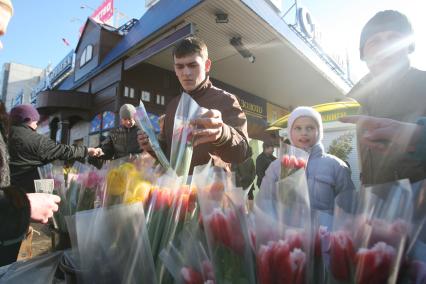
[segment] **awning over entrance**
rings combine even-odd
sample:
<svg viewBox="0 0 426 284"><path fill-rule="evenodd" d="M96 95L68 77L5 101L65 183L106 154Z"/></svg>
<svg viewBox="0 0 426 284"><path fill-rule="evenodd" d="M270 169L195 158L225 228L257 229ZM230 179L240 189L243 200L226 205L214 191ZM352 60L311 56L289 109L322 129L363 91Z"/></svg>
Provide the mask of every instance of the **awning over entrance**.
<svg viewBox="0 0 426 284"><path fill-rule="evenodd" d="M312 105L344 99L344 94L347 90L328 67L314 54L306 44L291 31L287 24L274 13L264 14L259 12L271 7L256 7L264 2L215 0L201 2L197 7L190 10L184 15L169 24L169 29L165 28L164 38L170 35L171 31L190 23L196 27L196 35L205 40L209 50L209 56L212 60L211 77L280 106L288 109L301 105ZM145 56L144 61L159 67L173 71L172 48L162 49L158 48L157 52L151 52L151 57ZM255 57L254 62L244 58L231 43L232 38L240 38L242 43ZM216 23L215 14L219 12L227 14L230 20L226 23ZM140 48L148 50L155 45L148 44ZM256 10L252 10L250 4L255 6ZM154 41L161 41L161 36Z"/></svg>
<svg viewBox="0 0 426 284"><path fill-rule="evenodd" d="M38 97L36 107L41 114L45 115L49 115L53 113L59 112L59 111L63 113L68 111L74 114L82 117L89 118L92 107L92 98L91 94L87 93L72 91L67 91L52 90L41 92Z"/></svg>
<svg viewBox="0 0 426 284"><path fill-rule="evenodd" d="M323 122L335 121L339 118L344 116L357 114L360 107L359 103L352 101L341 101L343 102L338 102L322 104L314 106L312 107L316 110L321 114ZM287 127L288 117L289 119L290 114L287 114L271 124L271 126L266 130L277 130L282 129Z"/></svg>

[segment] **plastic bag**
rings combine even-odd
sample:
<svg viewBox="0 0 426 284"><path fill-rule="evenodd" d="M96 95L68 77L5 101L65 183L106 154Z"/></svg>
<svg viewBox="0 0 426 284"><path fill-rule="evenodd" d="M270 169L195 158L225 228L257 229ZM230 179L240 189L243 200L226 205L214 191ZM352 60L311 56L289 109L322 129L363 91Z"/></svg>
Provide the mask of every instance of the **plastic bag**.
<svg viewBox="0 0 426 284"><path fill-rule="evenodd" d="M56 252L34 258L30 260L26 261L16 262L8 266L4 267L6 271L1 271L2 268L0 268L0 284L7 283L28 283L37 284L54 283L54 278L60 259L62 255L62 252Z"/></svg>
<svg viewBox="0 0 426 284"><path fill-rule="evenodd" d="M81 267L83 272L83 278L85 283L140 283L141 279L146 283L156 283L155 270L151 250L148 239L143 209L143 205L139 203L129 205L119 205L108 208L100 208L93 210L80 212L76 214L76 222L78 249Z"/></svg>
<svg viewBox="0 0 426 284"><path fill-rule="evenodd" d="M149 138L152 148L156 155L158 160L162 166L166 169L170 169L170 164L161 148L156 135L150 119L149 118L145 108L142 102L139 107L136 108L136 113L134 117L136 124L138 128L144 131Z"/></svg>
<svg viewBox="0 0 426 284"><path fill-rule="evenodd" d="M177 175L187 177L190 169L193 151L193 134L192 136L193 127L190 123L191 121L201 115L206 109L200 107L189 95L184 92L182 94L175 114L173 132L172 143L170 157L170 162L171 166L175 171Z"/></svg>
<svg viewBox="0 0 426 284"><path fill-rule="evenodd" d="M240 188L235 188L230 174L225 172L220 168L211 166L211 161L206 165L195 167L192 181L197 189L203 224L211 258L216 283L256 283L255 268L255 261L252 249L252 240L249 234L247 219L245 212L244 191Z"/></svg>

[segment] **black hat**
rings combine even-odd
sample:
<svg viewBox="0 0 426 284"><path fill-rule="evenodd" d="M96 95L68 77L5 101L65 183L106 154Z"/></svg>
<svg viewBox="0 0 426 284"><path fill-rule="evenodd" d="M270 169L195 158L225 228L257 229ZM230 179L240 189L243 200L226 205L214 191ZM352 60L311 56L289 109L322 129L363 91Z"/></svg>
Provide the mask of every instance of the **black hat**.
<svg viewBox="0 0 426 284"><path fill-rule="evenodd" d="M368 21L362 30L360 38L360 56L361 60L364 60L363 51L364 46L367 40L372 36L377 33L387 31L394 31L398 32L407 36L412 36L413 30L411 25L407 17L403 14L397 11L391 10L385 10L377 13ZM409 53L413 52L415 47L414 41L412 41L409 46Z"/></svg>

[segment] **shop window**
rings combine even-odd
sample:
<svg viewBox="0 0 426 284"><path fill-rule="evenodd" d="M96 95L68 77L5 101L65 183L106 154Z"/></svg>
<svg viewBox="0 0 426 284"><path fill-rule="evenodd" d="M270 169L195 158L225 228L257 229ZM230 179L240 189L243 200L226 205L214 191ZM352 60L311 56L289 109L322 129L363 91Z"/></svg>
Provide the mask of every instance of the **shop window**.
<svg viewBox="0 0 426 284"><path fill-rule="evenodd" d="M113 128L115 125L115 113L110 111L106 111L103 113L102 122L102 130L109 129Z"/></svg>
<svg viewBox="0 0 426 284"><path fill-rule="evenodd" d="M92 119L90 126L90 133L97 132L101 130L102 116L101 112Z"/></svg>
<svg viewBox="0 0 426 284"><path fill-rule="evenodd" d="M80 68L90 61L92 59L93 55L93 45L88 45L83 51L80 58Z"/></svg>
<svg viewBox="0 0 426 284"><path fill-rule="evenodd" d="M130 87L125 86L124 89L124 97L133 98L135 97L135 89Z"/></svg>
<svg viewBox="0 0 426 284"><path fill-rule="evenodd" d="M146 91L142 91L141 96L141 101L146 102L150 102L151 100L151 96L150 92Z"/></svg>
<svg viewBox="0 0 426 284"><path fill-rule="evenodd" d="M156 104L161 105L165 105L165 96L157 94L156 97Z"/></svg>

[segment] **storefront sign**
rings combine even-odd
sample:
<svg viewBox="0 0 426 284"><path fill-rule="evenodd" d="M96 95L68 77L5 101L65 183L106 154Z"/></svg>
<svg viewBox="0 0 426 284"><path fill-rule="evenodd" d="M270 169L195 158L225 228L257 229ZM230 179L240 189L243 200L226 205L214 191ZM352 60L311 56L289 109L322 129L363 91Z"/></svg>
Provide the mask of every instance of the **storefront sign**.
<svg viewBox="0 0 426 284"><path fill-rule="evenodd" d="M102 23L107 23L111 18L112 20L113 12L114 14L113 0L105 0L94 12L91 16L95 21Z"/></svg>
<svg viewBox="0 0 426 284"><path fill-rule="evenodd" d="M321 113L321 115L323 122L327 122L338 121L339 118L350 115L354 115L358 114L358 109L354 108L352 109L350 109L338 111L329 112Z"/></svg>
<svg viewBox="0 0 426 284"><path fill-rule="evenodd" d="M289 110L279 106L267 102L267 121L268 123L272 123L279 119L280 118L288 114L289 112Z"/></svg>
<svg viewBox="0 0 426 284"><path fill-rule="evenodd" d="M74 50L73 50L69 52L69 53L48 75L50 84L53 86L58 79L67 72L71 70L72 68L73 62Z"/></svg>
<svg viewBox="0 0 426 284"><path fill-rule="evenodd" d="M341 73L347 74L347 58L344 52L340 52L333 49L327 46L325 37L311 13L306 8L302 7L297 9L297 17L298 23L300 30L304 36L314 44L330 59L336 69L337 68Z"/></svg>

